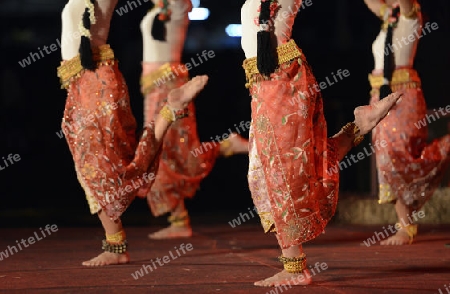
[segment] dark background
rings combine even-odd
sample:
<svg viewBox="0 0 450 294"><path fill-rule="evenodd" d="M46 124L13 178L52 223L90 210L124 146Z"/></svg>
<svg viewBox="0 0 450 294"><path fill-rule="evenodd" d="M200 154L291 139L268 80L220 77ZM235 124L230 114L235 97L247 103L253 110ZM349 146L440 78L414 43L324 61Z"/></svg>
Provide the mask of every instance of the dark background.
<svg viewBox="0 0 450 294"><path fill-rule="evenodd" d="M61 89L56 73L61 58L59 49L23 68L18 63L32 52L56 42L61 32L61 13L66 1L48 0L2 0L0 7L1 52L0 67L0 158L11 153L20 155L20 161L0 172L0 226L29 226L42 217L60 225L97 224L96 217L90 215L83 191L76 178L71 156L65 140L55 134L59 131L67 92ZM305 54L319 82L324 80L339 69L349 69L350 76L323 91L325 113L331 135L353 118L353 108L368 103L370 87L366 77L373 67L371 45L379 31L380 22L366 7L363 0L312 0L313 5L300 11L295 24L293 36ZM229 38L225 32L226 25L240 23L240 8L244 1L203 0L200 5L209 9L211 13L207 20L191 22L183 58L186 62L204 50L214 50L215 57L190 71L191 75L208 74L211 81L196 100L198 127L201 140L207 141L210 137L227 133L234 124L250 120L250 97L245 86L245 76L241 65L245 57L240 47L240 38ZM422 79L425 96L430 109L448 105L450 100L448 91L450 62L450 0L434 0L421 3L428 22L438 22L439 28L420 39L415 65ZM247 211L247 207L253 207L246 179L248 157L242 155L227 159L219 159L212 173L202 182L200 190L194 199L186 202L191 214L199 216ZM110 42L129 87L132 105L138 124L142 125L142 98L139 88L141 70L142 44L139 23L152 4L141 0L141 5L121 16L114 12L110 33ZM362 197L375 197L371 188L371 159L366 159L341 172L341 197L352 194ZM138 199L124 215L124 221L130 224L146 224L158 221L151 217L145 201ZM436 122L432 135L446 132ZM134 1L119 1L118 8ZM362 146L367 146L370 142L367 137Z"/></svg>

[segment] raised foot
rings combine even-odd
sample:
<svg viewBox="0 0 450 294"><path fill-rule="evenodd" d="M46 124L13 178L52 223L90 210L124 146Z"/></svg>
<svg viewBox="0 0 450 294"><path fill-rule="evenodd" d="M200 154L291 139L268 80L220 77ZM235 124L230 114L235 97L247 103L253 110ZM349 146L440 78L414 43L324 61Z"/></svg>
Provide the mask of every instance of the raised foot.
<svg viewBox="0 0 450 294"><path fill-rule="evenodd" d="M206 85L208 80L208 76L203 75L201 76L197 76L192 79L180 87L175 89L171 90L168 95L168 103L172 108L177 109L184 109L199 93Z"/></svg>
<svg viewBox="0 0 450 294"><path fill-rule="evenodd" d="M248 140L239 135L235 133L232 133L227 139L221 142L220 150L220 154L227 157L236 154L241 154L248 153L249 149L248 144L249 146Z"/></svg>
<svg viewBox="0 0 450 294"><path fill-rule="evenodd" d="M396 234L392 236L387 239L380 242L380 245L388 245L386 246L395 245L406 245L410 244L410 238L408 234L402 229L403 230L399 230Z"/></svg>
<svg viewBox="0 0 450 294"><path fill-rule="evenodd" d="M308 270L304 270L303 273L293 274L294 273L289 273L284 270L271 277L264 280L258 281L254 283L255 286L268 287L275 287L284 286L283 288L289 287L297 285L307 285L311 284L312 280L311 276Z"/></svg>
<svg viewBox="0 0 450 294"><path fill-rule="evenodd" d="M121 264L125 264L129 262L129 257L128 253L124 253L120 254L108 252L104 252L102 253L96 257L88 261L85 261L81 264L84 266L89 266L93 267L111 265Z"/></svg>
<svg viewBox="0 0 450 294"><path fill-rule="evenodd" d="M385 98L379 101L375 102L370 105L363 106L357 107L354 111L355 123L358 127L360 131L358 135L364 135L370 132L388 113L391 108L395 105L401 101L402 92L396 92L391 94Z"/></svg>
<svg viewBox="0 0 450 294"><path fill-rule="evenodd" d="M191 227L184 227L170 226L166 228L165 228L153 233L148 235L148 238L155 240L171 239L182 238L188 238L192 236L192 231Z"/></svg>

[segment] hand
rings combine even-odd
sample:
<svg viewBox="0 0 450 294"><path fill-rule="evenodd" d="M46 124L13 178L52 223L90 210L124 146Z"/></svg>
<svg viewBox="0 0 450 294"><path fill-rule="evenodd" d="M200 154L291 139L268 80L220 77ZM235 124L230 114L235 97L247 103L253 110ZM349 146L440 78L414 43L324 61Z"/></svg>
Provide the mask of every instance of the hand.
<svg viewBox="0 0 450 294"><path fill-rule="evenodd" d="M198 94L205 86L208 80L208 76L203 75L195 77L181 87L174 89L169 92L168 99L168 105L176 110L186 108L188 105Z"/></svg>

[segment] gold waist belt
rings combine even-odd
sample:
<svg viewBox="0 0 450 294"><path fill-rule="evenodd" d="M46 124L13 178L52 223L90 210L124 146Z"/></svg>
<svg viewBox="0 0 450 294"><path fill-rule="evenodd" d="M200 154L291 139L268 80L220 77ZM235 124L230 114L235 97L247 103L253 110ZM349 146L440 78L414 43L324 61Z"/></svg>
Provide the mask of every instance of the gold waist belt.
<svg viewBox="0 0 450 294"><path fill-rule="evenodd" d="M414 69L396 69L393 74L390 84L392 90L395 91L399 89L406 88L416 88L420 87L421 83L420 78L417 73ZM382 74L373 75L375 74L369 74L369 81L371 85L372 89L377 89L382 86L384 82L384 78Z"/></svg>
<svg viewBox="0 0 450 294"><path fill-rule="evenodd" d="M294 40L290 40L290 41L278 47L277 46L278 62L279 65L290 61L301 56L302 56L302 51L299 49ZM247 82L245 86L248 88L255 82L257 81L257 75L260 74L257 67L257 57L247 59L243 61L243 67L245 71Z"/></svg>
<svg viewBox="0 0 450 294"><path fill-rule="evenodd" d="M162 86L169 82L170 82L176 79L176 77L187 78L188 76L188 70L186 66L181 64L174 64L166 63L155 71L142 77L140 81L143 93L146 94L156 87Z"/></svg>
<svg viewBox="0 0 450 294"><path fill-rule="evenodd" d="M74 77L79 77L84 69L81 64L80 58L79 54L73 58L67 61L64 61L57 69L57 74L60 79L61 84L61 88L67 88ZM108 44L106 44L92 49L93 53L93 59L98 65L105 64L114 64L114 53Z"/></svg>

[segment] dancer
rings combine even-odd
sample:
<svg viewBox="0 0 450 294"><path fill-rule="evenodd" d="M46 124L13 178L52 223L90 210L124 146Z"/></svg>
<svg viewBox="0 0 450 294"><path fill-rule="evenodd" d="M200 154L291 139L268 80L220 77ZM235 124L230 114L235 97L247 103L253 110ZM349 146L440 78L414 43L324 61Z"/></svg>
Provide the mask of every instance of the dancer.
<svg viewBox="0 0 450 294"><path fill-rule="evenodd" d="M201 143L198 139L194 103L190 103L189 110L192 115L173 124L164 137L161 159L155 182L147 196L147 201L154 216L160 216L170 212L169 221L171 226L148 235L152 239L162 239L186 237L192 236L192 230L184 200L194 196L202 180L209 174L213 167L216 159L220 155L227 156L240 153L248 153L248 141L235 133L230 134L229 138L223 141ZM143 40L143 68L141 82L144 98L144 119L146 124L152 121L164 105L167 94L172 89L185 83L188 79L190 68L181 63L182 52L189 23L188 13L192 8L191 0L154 1L155 8L149 11L141 22L141 29ZM209 54L200 57L202 63L207 61Z"/></svg>
<svg viewBox="0 0 450 294"><path fill-rule="evenodd" d="M208 81L206 76L197 77L181 87L170 92L166 103L155 120L147 123L139 141L136 140L136 122L131 110L127 87L118 67L113 51L106 42L109 32L109 25L117 0L100 0L89 2L82 0L69 0L62 13L62 61L57 73L68 93L62 125L73 158L78 179L85 192L92 214L98 214L106 234L102 248L104 252L90 260L82 263L86 266L98 266L127 263L129 259L126 237L120 218L141 188L146 188L152 184L158 165L161 146L164 134L172 123L188 115L187 105ZM81 33L81 39L70 41L71 37Z"/></svg>
<svg viewBox="0 0 450 294"><path fill-rule="evenodd" d="M416 215L433 194L440 183L450 163L450 134L427 145L428 129L427 125L416 127L425 117L427 113L427 109L422 90L420 77L413 68L413 64L419 39L422 35L430 32L430 26L428 22L423 29L419 3L413 0L397 0L384 2L379 0L364 0L368 6L383 22L382 28L373 44L373 53L375 61L375 68L369 78L372 87L371 96L371 102L379 101L393 91L404 91L404 100L402 104L394 107L387 118L373 130L373 141L382 140L390 143L387 147L375 151L379 185L379 204L394 203L398 222L395 226L397 230L396 234L381 242L380 245L403 245L412 243L417 233ZM440 108L441 113L435 112L438 118L444 109Z"/></svg>
<svg viewBox="0 0 450 294"><path fill-rule="evenodd" d="M282 254L280 260L284 266L284 270L274 276L254 283L258 286L305 285L311 283L311 275L306 266L306 256L303 251L302 244L316 237L323 232L324 228L335 212L339 187L339 174L325 172L335 167L350 149L360 143L363 138L388 112L391 107L398 101L400 94L396 93L372 105L355 108L355 121L345 125L339 133L327 139L327 127L323 112L322 98L320 92L310 91L310 87L317 83L303 53L291 38L291 32L297 12L301 6L302 0L290 0L268 1L247 0L242 7L242 47L247 58L243 63L251 96L252 117L249 148L250 165L248 176L251 193L265 232L275 232ZM297 103L293 105L287 101L296 99Z"/></svg>

